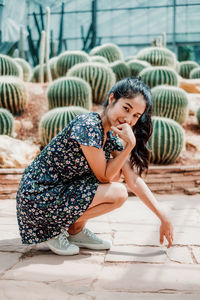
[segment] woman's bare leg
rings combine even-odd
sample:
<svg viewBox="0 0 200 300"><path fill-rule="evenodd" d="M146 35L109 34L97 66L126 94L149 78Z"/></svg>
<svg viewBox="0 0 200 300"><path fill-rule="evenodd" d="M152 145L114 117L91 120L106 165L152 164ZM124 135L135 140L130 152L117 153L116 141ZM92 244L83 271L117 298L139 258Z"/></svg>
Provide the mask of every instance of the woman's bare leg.
<svg viewBox="0 0 200 300"><path fill-rule="evenodd" d="M111 211L119 207L127 200L128 196L127 190L123 184L116 182L112 182L114 183L106 184L101 184L99 185L94 198L90 206L77 221L72 225L70 227L68 231L71 234L76 234L80 232L83 228L88 220L89 219L102 215Z"/></svg>

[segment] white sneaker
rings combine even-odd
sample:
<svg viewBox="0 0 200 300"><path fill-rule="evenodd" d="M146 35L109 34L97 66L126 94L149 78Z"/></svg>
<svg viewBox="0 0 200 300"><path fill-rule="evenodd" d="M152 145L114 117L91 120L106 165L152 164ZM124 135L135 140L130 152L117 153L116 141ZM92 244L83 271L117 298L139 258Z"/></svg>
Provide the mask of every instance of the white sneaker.
<svg viewBox="0 0 200 300"><path fill-rule="evenodd" d="M69 242L67 238L70 235L66 232L64 232L53 238L45 242L51 250L53 252L59 255L74 255L79 253L79 247L70 243Z"/></svg>
<svg viewBox="0 0 200 300"><path fill-rule="evenodd" d="M69 241L70 242L80 247L86 248L94 250L105 250L110 249L111 245L111 242L102 240L93 233L88 229L84 227L82 231L77 234L73 235L69 235L68 239Z"/></svg>

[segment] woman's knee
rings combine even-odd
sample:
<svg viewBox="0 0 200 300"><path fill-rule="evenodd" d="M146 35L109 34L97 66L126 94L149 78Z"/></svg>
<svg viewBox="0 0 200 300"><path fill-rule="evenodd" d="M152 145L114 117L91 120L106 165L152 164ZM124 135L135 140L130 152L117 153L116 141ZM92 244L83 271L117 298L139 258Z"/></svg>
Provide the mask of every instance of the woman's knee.
<svg viewBox="0 0 200 300"><path fill-rule="evenodd" d="M120 183L114 183L113 192L113 201L116 206L116 207L120 207L127 199L128 197L128 193L126 188L124 184Z"/></svg>

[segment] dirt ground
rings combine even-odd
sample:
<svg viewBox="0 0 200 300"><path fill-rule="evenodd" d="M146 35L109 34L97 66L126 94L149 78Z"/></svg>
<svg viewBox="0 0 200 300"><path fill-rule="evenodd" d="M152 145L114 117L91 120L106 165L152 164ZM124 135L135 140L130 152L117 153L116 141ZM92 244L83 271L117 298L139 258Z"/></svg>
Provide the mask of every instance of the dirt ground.
<svg viewBox="0 0 200 300"><path fill-rule="evenodd" d="M48 101L46 96L47 84L31 83L26 83L27 88L29 97L27 107L23 114L15 117L15 138L22 140L31 142L38 145L40 144L38 129L39 122L41 118L48 110ZM175 164L180 165L200 164L200 128L197 122L194 112L197 107L200 107L200 94L188 94L189 101L190 105L189 114L187 121L183 126L185 130L186 134L186 146L177 160ZM93 105L92 111L101 111L101 106Z"/></svg>

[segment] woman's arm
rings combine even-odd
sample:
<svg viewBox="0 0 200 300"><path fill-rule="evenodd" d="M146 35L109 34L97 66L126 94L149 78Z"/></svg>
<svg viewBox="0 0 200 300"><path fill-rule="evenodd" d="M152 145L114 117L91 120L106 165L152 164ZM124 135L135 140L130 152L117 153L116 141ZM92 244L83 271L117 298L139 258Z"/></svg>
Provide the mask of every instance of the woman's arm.
<svg viewBox="0 0 200 300"><path fill-rule="evenodd" d="M125 180L128 186L135 195L139 197L146 206L159 218L161 222L160 231L160 243L162 244L164 240L164 236L165 236L168 242L168 248L171 247L173 240L173 227L167 216L165 214L160 207L159 204L150 190L143 180L142 178L135 174L133 170L131 168L129 161L126 161L126 162L122 168L122 172L124 175Z"/></svg>

